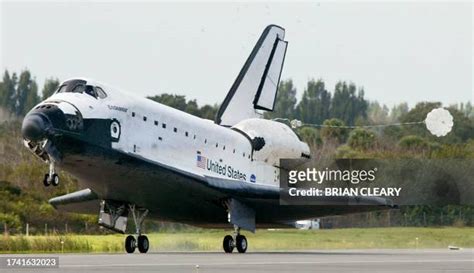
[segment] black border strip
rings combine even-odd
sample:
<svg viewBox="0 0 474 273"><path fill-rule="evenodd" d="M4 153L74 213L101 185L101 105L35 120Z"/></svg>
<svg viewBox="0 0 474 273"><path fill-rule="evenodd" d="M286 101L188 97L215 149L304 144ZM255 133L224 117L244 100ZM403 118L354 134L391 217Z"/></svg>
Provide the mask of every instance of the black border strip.
<svg viewBox="0 0 474 273"><path fill-rule="evenodd" d="M254 109L265 110L272 111L272 109L268 109L259 105L258 106L258 101L260 98L266 78L268 74L269 69L272 63L275 52L279 42L282 40L277 37L274 42L272 50L270 54L269 59L266 65L264 72L260 81L259 88L258 86L257 92L253 101L254 107ZM280 73L281 75L281 70Z"/></svg>
<svg viewBox="0 0 474 273"><path fill-rule="evenodd" d="M273 58L275 54L277 48L280 41L285 42L279 38L278 37L273 45L272 53L270 53L270 57L268 62L263 73L262 79L261 79L259 87L258 85L257 95L256 93L255 98L253 101L253 108L260 110L273 111L274 106L275 108L275 103L276 95L278 91L278 85L280 82L281 73L283 69L283 66L280 67L280 71L276 85L275 96L273 99L273 105L271 109L261 106L258 104L258 100L259 100L262 93L263 87L265 85L265 81L273 61ZM286 49L285 47L285 52L283 55L283 59L282 63L285 61Z"/></svg>
<svg viewBox="0 0 474 273"><path fill-rule="evenodd" d="M283 56L283 60L281 65L280 72L277 83L276 91L274 97L275 95L273 102L272 110L270 111L273 111L275 106L276 100L276 99L278 92L280 82L283 69L285 60L286 58L286 54L288 46L288 42L282 40L282 42L286 44L285 46L285 50Z"/></svg>
<svg viewBox="0 0 474 273"><path fill-rule="evenodd" d="M253 159L254 150L253 145L252 138L245 132L237 128L233 127L230 129L233 130L241 134L246 137L249 142L250 142L251 150L251 157L253 161Z"/></svg>

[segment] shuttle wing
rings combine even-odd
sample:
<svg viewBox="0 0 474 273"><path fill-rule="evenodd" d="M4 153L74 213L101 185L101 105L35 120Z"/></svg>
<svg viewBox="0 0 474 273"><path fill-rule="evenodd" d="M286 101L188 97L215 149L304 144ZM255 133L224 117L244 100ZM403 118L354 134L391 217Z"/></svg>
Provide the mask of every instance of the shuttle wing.
<svg viewBox="0 0 474 273"><path fill-rule="evenodd" d="M99 209L99 205L100 201L96 193L89 189L85 189L63 195L55 197L49 200L49 203L56 209L68 212L81 213L90 214L94 214L98 213Z"/></svg>
<svg viewBox="0 0 474 273"><path fill-rule="evenodd" d="M227 95L217 114L215 123L225 126L232 126L244 119L259 117L257 110L273 111L276 96L288 43L284 40L285 30L279 26L271 25L266 27L256 44Z"/></svg>
<svg viewBox="0 0 474 273"><path fill-rule="evenodd" d="M225 194L229 195L233 197L249 198L268 199L278 199L280 194L280 189L279 187L257 184L234 180L213 177L207 176L205 181L208 186Z"/></svg>
<svg viewBox="0 0 474 273"><path fill-rule="evenodd" d="M205 178L205 182L207 186L231 197L242 198L242 200L252 200L256 199L263 200L274 200L278 201L280 198L280 194L283 189L276 186L257 184L247 182L207 176ZM397 206L389 199L380 197L360 196L334 197L331 196L327 197L319 197L314 199L312 204L318 205L337 205L341 206L354 205L365 206L363 205L393 207Z"/></svg>

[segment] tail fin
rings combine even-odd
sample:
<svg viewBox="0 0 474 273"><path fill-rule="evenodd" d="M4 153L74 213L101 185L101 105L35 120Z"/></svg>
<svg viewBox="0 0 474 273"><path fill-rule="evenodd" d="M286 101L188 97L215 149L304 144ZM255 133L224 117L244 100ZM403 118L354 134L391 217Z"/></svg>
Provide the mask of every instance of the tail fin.
<svg viewBox="0 0 474 273"><path fill-rule="evenodd" d="M232 126L244 119L258 117L256 110L260 110L273 111L278 86L286 52L287 45L287 41L284 41L285 30L279 26L273 25L269 25L265 29L256 44L228 93L217 114L215 123L225 126Z"/></svg>

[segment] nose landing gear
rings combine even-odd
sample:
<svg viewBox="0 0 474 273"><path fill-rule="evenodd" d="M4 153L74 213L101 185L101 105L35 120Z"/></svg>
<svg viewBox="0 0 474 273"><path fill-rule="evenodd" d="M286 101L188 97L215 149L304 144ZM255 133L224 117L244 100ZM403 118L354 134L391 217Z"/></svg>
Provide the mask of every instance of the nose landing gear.
<svg viewBox="0 0 474 273"><path fill-rule="evenodd" d="M234 232L232 236L227 234L224 238L223 243L223 248L226 253L232 253L235 247L238 251L240 253L245 253L247 249L248 245L247 239L244 235L240 235L240 229L238 226L234 225Z"/></svg>
<svg viewBox="0 0 474 273"><path fill-rule="evenodd" d="M60 181L59 176L55 170L55 162L58 162L60 159L60 154L56 148L50 140L44 140L39 142L35 142L25 139L24 144L28 149L38 157L45 162L49 164L49 172L44 175L43 182L43 186L47 187L51 185L58 186Z"/></svg>
<svg viewBox="0 0 474 273"><path fill-rule="evenodd" d="M44 186L46 187L50 185L57 186L59 185L59 177L55 170L54 162L52 160L49 164L49 173L45 174L43 181Z"/></svg>
<svg viewBox="0 0 474 273"><path fill-rule="evenodd" d="M136 230L136 237L132 235L127 235L125 242L125 248L127 253L133 253L137 247L140 253L146 253L149 249L149 241L146 235L142 235L141 232L142 226L144 219L148 213L147 209L138 208L134 205L129 205L129 210L131 211L135 226Z"/></svg>

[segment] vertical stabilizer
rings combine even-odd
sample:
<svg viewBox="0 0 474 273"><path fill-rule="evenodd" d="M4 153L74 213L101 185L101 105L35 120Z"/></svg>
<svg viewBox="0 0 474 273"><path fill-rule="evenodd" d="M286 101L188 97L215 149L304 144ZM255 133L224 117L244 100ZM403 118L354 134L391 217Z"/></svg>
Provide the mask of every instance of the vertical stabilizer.
<svg viewBox="0 0 474 273"><path fill-rule="evenodd" d="M271 25L266 27L256 44L228 93L217 114L215 123L225 126L232 126L244 119L259 117L256 110L260 110L273 111L276 96L288 43L284 41L285 29L275 25Z"/></svg>

